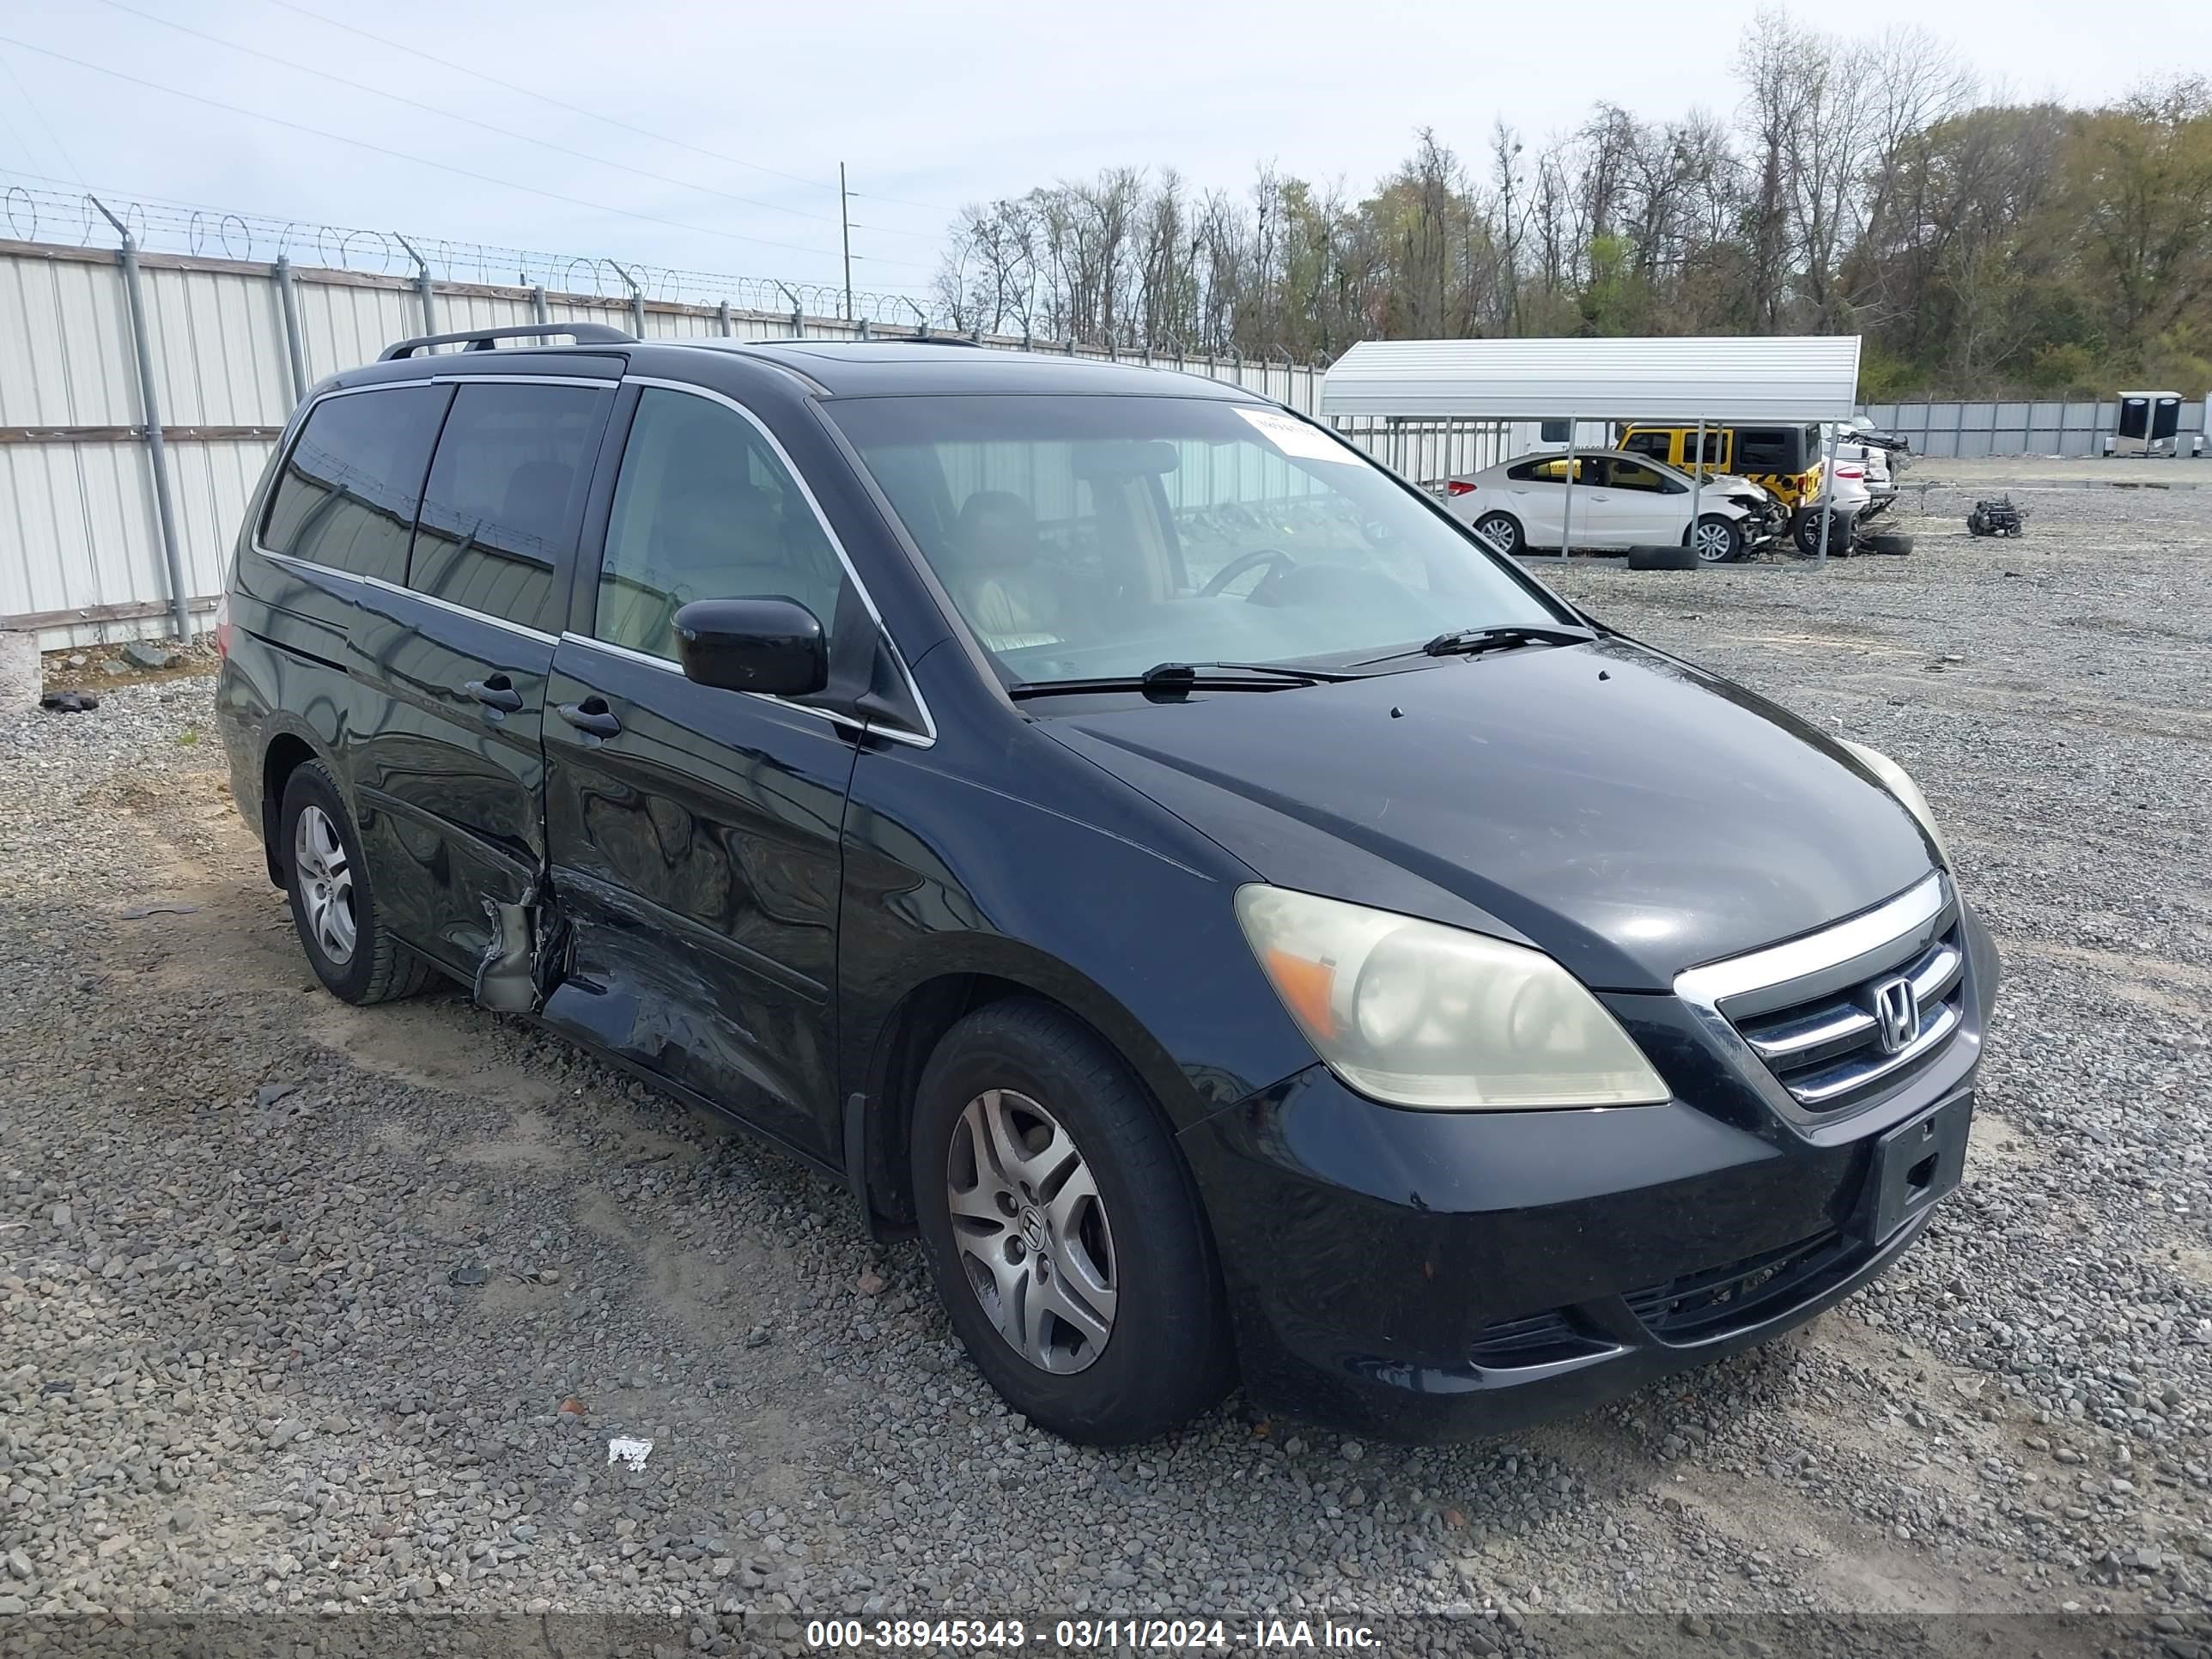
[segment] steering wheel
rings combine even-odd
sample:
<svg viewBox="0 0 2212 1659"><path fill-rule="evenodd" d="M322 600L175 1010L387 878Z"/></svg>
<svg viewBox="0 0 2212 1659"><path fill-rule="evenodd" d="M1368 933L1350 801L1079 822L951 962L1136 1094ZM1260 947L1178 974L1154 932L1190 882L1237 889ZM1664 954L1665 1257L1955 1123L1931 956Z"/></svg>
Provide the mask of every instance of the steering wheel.
<svg viewBox="0 0 2212 1659"><path fill-rule="evenodd" d="M1279 550L1273 548L1260 548L1238 556L1219 569L1200 591L1200 597L1218 597L1230 583L1249 570L1263 564L1273 568L1270 576L1264 579L1246 599L1253 599L1281 574L1296 567L1296 561Z"/></svg>

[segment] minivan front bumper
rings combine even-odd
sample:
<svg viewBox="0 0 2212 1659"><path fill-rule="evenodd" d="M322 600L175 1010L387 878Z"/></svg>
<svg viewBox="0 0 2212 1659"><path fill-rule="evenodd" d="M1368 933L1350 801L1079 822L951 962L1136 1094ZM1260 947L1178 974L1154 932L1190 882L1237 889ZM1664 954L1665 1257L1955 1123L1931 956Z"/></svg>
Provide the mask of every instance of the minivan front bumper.
<svg viewBox="0 0 2212 1659"><path fill-rule="evenodd" d="M1696 1017L1671 997L1607 998L1677 1091L1665 1105L1551 1111L1425 1112L1382 1107L1352 1092L1319 1064L1190 1127L1181 1138L1209 1207L1249 1395L1261 1407L1397 1440L1466 1438L1589 1407L1662 1376L1759 1344L1812 1317L1886 1269L1923 1230L1942 1198L1900 1205L1904 1145L1939 1195L1959 1178L1996 961L1984 929L1967 915L1971 1022L1946 1057L1885 1100L1816 1128L1783 1121L1753 1081L1700 1040Z"/></svg>

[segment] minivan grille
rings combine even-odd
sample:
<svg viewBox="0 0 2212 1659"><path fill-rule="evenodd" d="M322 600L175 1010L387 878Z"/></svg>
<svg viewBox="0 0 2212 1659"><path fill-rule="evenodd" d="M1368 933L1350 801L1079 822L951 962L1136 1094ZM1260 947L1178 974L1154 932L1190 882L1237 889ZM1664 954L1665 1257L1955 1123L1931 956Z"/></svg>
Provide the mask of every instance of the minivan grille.
<svg viewBox="0 0 2212 1659"><path fill-rule="evenodd" d="M1850 987L1792 1006L1769 1010L1732 1022L1752 1050L1806 1109L1825 1113L1855 1105L1908 1078L1941 1054L1964 1019L1964 955L1956 921L1948 932L1907 959L1883 968ZM1910 989L1909 998L1899 992L1899 981Z"/></svg>

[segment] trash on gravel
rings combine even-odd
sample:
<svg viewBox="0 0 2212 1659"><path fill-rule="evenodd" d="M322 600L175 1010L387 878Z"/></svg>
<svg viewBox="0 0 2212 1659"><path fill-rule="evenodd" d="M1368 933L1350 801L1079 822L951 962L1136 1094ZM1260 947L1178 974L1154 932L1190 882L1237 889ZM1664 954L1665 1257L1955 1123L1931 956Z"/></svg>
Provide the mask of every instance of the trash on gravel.
<svg viewBox="0 0 2212 1659"><path fill-rule="evenodd" d="M74 691L63 691L44 694L40 700L41 708L50 711L71 714L91 712L100 708L100 698L95 695Z"/></svg>
<svg viewBox="0 0 2212 1659"><path fill-rule="evenodd" d="M610 1466L620 1462L633 1470L642 1470L655 1443L651 1439L617 1437L609 1439L607 1462Z"/></svg>
<svg viewBox="0 0 2212 1659"><path fill-rule="evenodd" d="M193 904L170 901L159 901L129 907L118 913L120 920L140 920L157 915L192 915L198 912L198 907Z"/></svg>
<svg viewBox="0 0 2212 1659"><path fill-rule="evenodd" d="M488 1283L490 1276L488 1269L482 1265L471 1263L455 1267L448 1274L449 1283L460 1287L481 1286Z"/></svg>
<svg viewBox="0 0 2212 1659"><path fill-rule="evenodd" d="M2016 506L2008 495L1978 500L1966 520L1966 526L1972 537L2017 537L2024 533L2025 510Z"/></svg>

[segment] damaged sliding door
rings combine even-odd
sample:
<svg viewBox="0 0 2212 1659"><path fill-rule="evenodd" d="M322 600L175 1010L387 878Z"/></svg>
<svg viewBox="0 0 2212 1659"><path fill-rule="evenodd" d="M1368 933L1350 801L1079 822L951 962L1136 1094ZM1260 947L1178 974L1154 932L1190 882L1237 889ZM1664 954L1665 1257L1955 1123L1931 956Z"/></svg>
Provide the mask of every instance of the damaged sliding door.
<svg viewBox="0 0 2212 1659"><path fill-rule="evenodd" d="M501 908L532 898L545 871L544 725L545 696L584 496L612 396L611 383L509 372L459 374L425 482L404 574L366 586L348 635L354 715L346 735L368 866L376 872L377 901L402 939L456 975L473 977L502 951Z"/></svg>

